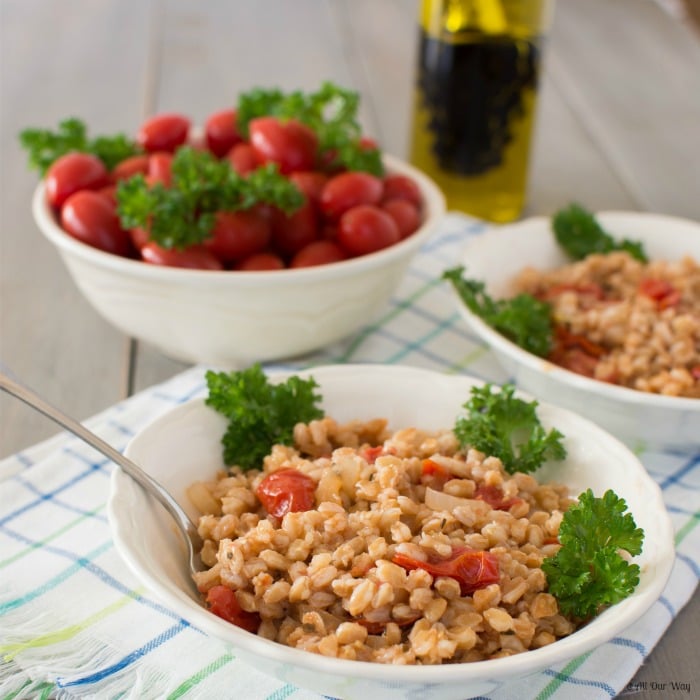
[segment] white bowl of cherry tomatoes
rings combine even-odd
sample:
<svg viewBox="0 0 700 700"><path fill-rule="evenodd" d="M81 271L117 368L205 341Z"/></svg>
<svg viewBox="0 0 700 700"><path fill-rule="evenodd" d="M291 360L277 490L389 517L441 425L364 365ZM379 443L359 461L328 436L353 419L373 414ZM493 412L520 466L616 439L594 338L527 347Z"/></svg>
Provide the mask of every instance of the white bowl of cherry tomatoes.
<svg viewBox="0 0 700 700"><path fill-rule="evenodd" d="M57 133L30 129L21 135L31 161L44 172L33 199L33 213L40 230L57 248L75 282L91 305L108 321L131 337L145 341L177 360L230 366L302 355L342 339L369 322L397 288L413 256L432 233L446 206L440 189L424 173L393 157L381 153L374 143L362 137L354 120L342 122L352 93L327 85L310 97L325 108L340 101L341 115L324 122L288 117L275 101L286 99L279 91L254 91L254 98L212 115L198 131L183 114L159 114L143 123L134 141L122 135L89 139L83 124L74 118L61 123Z"/></svg>

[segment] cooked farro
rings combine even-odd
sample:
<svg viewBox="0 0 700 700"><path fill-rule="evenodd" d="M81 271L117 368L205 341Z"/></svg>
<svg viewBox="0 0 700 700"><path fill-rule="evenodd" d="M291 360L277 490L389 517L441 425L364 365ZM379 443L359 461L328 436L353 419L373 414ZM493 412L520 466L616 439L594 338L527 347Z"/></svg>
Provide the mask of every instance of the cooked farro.
<svg viewBox="0 0 700 700"><path fill-rule="evenodd" d="M516 291L529 293L552 304L557 337L550 360L569 369L594 378L642 391L677 396L700 398L700 264L688 257L675 262L653 261L644 265L625 252L614 252L606 255L596 254L552 271L524 270L516 281Z"/></svg>
<svg viewBox="0 0 700 700"><path fill-rule="evenodd" d="M212 482L194 485L189 495L203 511L198 527L204 542L201 556L208 569L195 577L200 590L211 604L212 591L229 593L243 612L229 619L269 639L326 656L396 664L433 664L475 661L506 656L547 645L575 630L575 624L561 615L555 599L548 593L541 561L558 550L557 536L563 513L572 502L564 485L538 483L531 475L506 473L500 461L472 449L462 452L452 431L428 432L412 428L388 434L385 420L340 425L329 417L295 428L295 447L275 445L261 469L243 473L235 467ZM311 478L315 489L310 510L269 517L255 493L267 476L291 468ZM465 568L456 573L450 558L459 560Z"/></svg>

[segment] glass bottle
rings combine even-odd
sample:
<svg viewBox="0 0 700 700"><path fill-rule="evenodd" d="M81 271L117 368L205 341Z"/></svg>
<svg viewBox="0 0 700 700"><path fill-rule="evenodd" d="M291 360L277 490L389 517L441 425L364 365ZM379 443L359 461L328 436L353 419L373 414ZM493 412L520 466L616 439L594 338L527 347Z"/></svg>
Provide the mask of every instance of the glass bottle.
<svg viewBox="0 0 700 700"><path fill-rule="evenodd" d="M432 177L444 191L449 209L458 210L495 222L507 222L520 217L525 203L530 146L535 116L543 40L549 24L553 0L421 0L419 44L410 150L411 162Z"/></svg>

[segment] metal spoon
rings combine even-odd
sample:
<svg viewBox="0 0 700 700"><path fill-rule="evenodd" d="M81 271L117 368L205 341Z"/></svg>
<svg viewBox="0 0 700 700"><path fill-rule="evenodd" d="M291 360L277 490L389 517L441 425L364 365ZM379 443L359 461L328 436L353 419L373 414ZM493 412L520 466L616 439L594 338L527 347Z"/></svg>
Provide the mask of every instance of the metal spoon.
<svg viewBox="0 0 700 700"><path fill-rule="evenodd" d="M200 552L202 541L195 525L175 499L155 480L138 466L81 424L47 402L26 386L15 381L0 371L0 389L20 399L71 432L115 463L163 506L173 518L187 545L190 573L195 573L201 570ZM190 577L193 587L195 581Z"/></svg>

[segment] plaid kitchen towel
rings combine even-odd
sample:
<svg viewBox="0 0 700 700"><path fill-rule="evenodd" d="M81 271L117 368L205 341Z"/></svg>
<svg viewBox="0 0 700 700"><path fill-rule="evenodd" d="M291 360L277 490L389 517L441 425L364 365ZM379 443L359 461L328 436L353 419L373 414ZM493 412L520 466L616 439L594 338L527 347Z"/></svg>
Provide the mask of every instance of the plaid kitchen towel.
<svg viewBox="0 0 700 700"><path fill-rule="evenodd" d="M248 700L313 700L321 697L265 676L240 660L224 644L209 638L163 605L137 582L115 551L105 512L112 464L73 436L60 435L0 462L0 698L222 698L234 696ZM490 352L471 336L460 320L450 288L438 280L442 271L458 262L465 239L484 231L484 224L458 215L447 216L438 234L423 247L394 298L372 323L350 339L292 364L274 366L287 369L342 362L400 363L452 373L467 373L488 381L502 382L508 380ZM661 597L645 615L621 635L588 654L524 680L505 685L488 696L491 700L538 698L592 699L613 697L621 692L695 590L700 572L700 454L641 453L646 468L661 487L676 531L677 555L671 578ZM116 405L85 423L119 450L151 420L178 404L205 393L204 367L196 367Z"/></svg>

